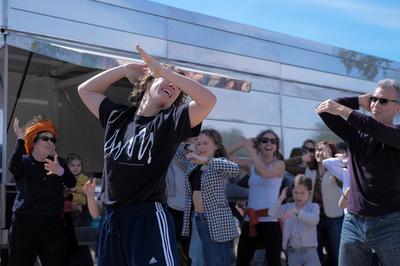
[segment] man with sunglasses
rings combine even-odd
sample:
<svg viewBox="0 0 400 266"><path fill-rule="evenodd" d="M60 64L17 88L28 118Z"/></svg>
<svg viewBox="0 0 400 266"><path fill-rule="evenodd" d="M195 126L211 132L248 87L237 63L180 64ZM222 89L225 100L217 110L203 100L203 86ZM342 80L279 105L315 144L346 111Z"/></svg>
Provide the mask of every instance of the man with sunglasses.
<svg viewBox="0 0 400 266"><path fill-rule="evenodd" d="M344 219L340 246L339 265L370 265L371 249L375 250L382 265L394 265L399 261L400 245L400 125L394 125L393 121L396 115L400 110L400 90L399 85L394 79L385 79L378 82L377 87L373 93L354 97L323 101L316 109L316 111L329 128L346 142L350 151L349 156L350 185L351 189L348 204L348 211ZM356 111L360 106L371 112L372 117Z"/></svg>

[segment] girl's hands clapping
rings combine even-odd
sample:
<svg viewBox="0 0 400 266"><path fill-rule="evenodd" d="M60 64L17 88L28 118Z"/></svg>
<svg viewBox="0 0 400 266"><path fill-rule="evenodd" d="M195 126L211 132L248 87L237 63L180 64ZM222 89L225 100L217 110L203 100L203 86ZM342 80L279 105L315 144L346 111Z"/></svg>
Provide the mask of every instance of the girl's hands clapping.
<svg viewBox="0 0 400 266"><path fill-rule="evenodd" d="M201 156L196 154L195 152L190 152L185 155L186 159L195 164L206 164L208 162L209 158L205 156Z"/></svg>
<svg viewBox="0 0 400 266"><path fill-rule="evenodd" d="M285 214L283 219L286 220L290 219L293 215L297 215L296 216L299 214L299 210L295 207L296 208L289 209Z"/></svg>

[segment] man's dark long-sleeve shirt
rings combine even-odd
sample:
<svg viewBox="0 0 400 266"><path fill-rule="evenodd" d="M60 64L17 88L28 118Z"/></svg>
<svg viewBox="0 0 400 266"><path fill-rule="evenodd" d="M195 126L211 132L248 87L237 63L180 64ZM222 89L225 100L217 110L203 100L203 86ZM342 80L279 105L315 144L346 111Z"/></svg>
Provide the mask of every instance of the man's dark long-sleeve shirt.
<svg viewBox="0 0 400 266"><path fill-rule="evenodd" d="M348 118L347 121L340 117L327 113L319 114L327 126L336 134L348 143L348 147L350 152L349 156L350 188L350 195L348 203L348 211L352 213L368 216L374 216L383 215L392 212L400 211L400 125L389 126L382 123L367 115L365 115L357 111L353 111ZM342 98L335 100L339 103L355 110L359 108L358 97Z"/></svg>
<svg viewBox="0 0 400 266"><path fill-rule="evenodd" d="M62 214L64 205L64 198L63 194L64 186L69 187L74 187L76 183L76 179L62 160L58 161L64 169L64 173L62 176L52 175L47 175L47 172L44 167L44 162L38 162L31 156L25 155L24 144L24 140L18 139L13 153L10 159L9 166L9 171L13 174L16 183L17 193L13 208L13 212L27 214L34 216L58 216Z"/></svg>

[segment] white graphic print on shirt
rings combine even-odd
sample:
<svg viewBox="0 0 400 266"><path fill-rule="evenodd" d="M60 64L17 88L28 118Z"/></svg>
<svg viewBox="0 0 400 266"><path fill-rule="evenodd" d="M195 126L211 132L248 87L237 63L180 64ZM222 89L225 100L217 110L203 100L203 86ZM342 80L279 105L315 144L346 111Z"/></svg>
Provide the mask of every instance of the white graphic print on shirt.
<svg viewBox="0 0 400 266"><path fill-rule="evenodd" d="M129 160L135 160L142 161L143 157L147 154L147 158L143 161L150 165L152 159L151 154L151 150L153 146L154 142L154 132L148 132L148 138L146 138L147 128L143 128L137 135L133 136L125 143L121 140L117 141L117 137L120 129L116 130L114 134L109 139L105 141L104 148L104 153L105 158L109 158L113 157L113 160L117 161L123 152L125 150L127 156ZM134 152L136 146L139 150L136 152ZM137 158L132 158L132 155L137 155ZM135 144L140 143L140 146Z"/></svg>

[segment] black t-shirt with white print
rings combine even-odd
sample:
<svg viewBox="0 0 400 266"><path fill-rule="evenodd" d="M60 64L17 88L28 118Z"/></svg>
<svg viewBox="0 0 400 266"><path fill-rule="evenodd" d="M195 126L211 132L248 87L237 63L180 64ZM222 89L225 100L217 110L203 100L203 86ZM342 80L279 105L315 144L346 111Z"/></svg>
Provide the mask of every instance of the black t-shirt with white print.
<svg viewBox="0 0 400 266"><path fill-rule="evenodd" d="M175 108L168 108L151 117L137 116L135 107L130 107L113 102L106 97L100 105L99 114L101 124L105 130L104 153L104 163L102 183L102 201L107 206L119 207L164 200L164 178L168 167L175 153L178 146L183 140L191 135L188 105Z"/></svg>

